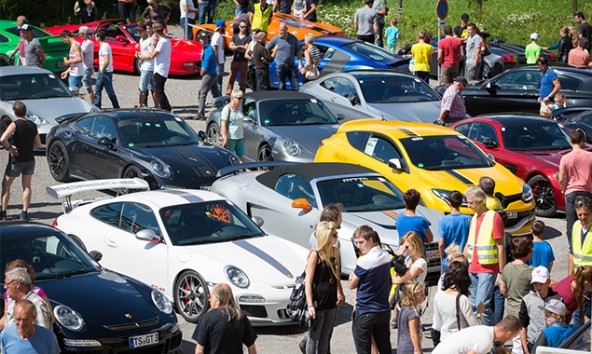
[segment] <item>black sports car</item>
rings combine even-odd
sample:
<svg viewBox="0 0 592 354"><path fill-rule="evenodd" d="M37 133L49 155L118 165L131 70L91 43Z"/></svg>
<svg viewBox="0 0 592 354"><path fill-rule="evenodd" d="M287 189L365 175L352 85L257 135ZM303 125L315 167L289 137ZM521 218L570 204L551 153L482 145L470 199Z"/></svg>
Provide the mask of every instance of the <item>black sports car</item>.
<svg viewBox="0 0 592 354"><path fill-rule="evenodd" d="M182 334L179 328L172 304L163 293L124 275L103 269L95 260L70 237L53 227L35 223L10 222L2 224L0 235L0 271L4 275L4 266L11 260L22 259L31 264L36 273L35 284L44 290L51 303L55 320L53 329L63 353L181 353ZM101 253L91 252L98 261Z"/></svg>
<svg viewBox="0 0 592 354"><path fill-rule="evenodd" d="M151 189L157 189L163 186L172 186L184 188L196 188L209 185L215 180L215 175L220 168L240 163L239 158L233 153L220 147L206 145L201 137L193 131L191 127L179 117L167 112L157 110L129 109L62 117L58 119L59 124L50 131L47 138L47 159L52 177L58 181L64 182L73 178L87 180L114 178L144 178L149 184Z"/></svg>
<svg viewBox="0 0 592 354"><path fill-rule="evenodd" d="M540 84L541 74L535 65L517 67L506 71L501 74L478 85L466 87L462 94L465 100L467 113L473 116L494 113L512 112L539 113L540 105L537 101L540 91ZM567 98L568 107L592 106L592 70L580 69L564 66L552 66L561 84L561 92L565 94ZM446 88L438 87L436 91L443 93Z"/></svg>
<svg viewBox="0 0 592 354"><path fill-rule="evenodd" d="M553 111L553 118L566 128L570 132L577 129L581 129L585 134L587 143L592 145L592 107L568 107L566 108Z"/></svg>

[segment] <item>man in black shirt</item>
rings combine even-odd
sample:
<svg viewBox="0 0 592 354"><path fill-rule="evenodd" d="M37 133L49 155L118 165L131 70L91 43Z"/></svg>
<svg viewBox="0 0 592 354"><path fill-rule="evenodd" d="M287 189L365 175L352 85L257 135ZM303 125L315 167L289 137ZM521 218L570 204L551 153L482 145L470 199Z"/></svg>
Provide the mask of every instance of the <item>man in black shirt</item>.
<svg viewBox="0 0 592 354"><path fill-rule="evenodd" d="M4 180L2 186L2 190L0 218L6 221L8 203L10 198L10 188L15 179L22 173L23 198L22 205L21 219L28 220L28 211L31 200L32 191L31 186L32 177L35 166L34 149L41 147L40 137L37 130L37 126L31 121L26 119L26 107L24 103L20 101L16 101L13 105L13 110L16 120L10 123L0 138L0 142L5 149L9 151L9 160L6 168Z"/></svg>
<svg viewBox="0 0 592 354"><path fill-rule="evenodd" d="M467 30L469 19L469 15L465 13L461 15L461 23L460 25L455 27L454 30L454 36L460 38L461 40L467 36Z"/></svg>
<svg viewBox="0 0 592 354"><path fill-rule="evenodd" d="M592 47L592 25L591 25L587 22L583 13L582 12L578 12L574 14L574 19L579 25L578 30L580 34L581 37L584 38L588 39L588 43L586 47L584 49L590 51Z"/></svg>

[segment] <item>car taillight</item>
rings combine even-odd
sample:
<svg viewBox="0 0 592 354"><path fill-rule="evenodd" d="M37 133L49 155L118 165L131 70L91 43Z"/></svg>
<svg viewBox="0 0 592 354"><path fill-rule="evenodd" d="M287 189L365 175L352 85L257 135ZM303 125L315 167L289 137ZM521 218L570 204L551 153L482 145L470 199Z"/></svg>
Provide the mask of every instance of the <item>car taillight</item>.
<svg viewBox="0 0 592 354"><path fill-rule="evenodd" d="M504 54L501 54L501 56L505 64L511 63L515 63L516 62L514 54L508 53Z"/></svg>
<svg viewBox="0 0 592 354"><path fill-rule="evenodd" d="M51 224L52 227L56 227L58 226L57 217L56 220L55 218Z"/></svg>

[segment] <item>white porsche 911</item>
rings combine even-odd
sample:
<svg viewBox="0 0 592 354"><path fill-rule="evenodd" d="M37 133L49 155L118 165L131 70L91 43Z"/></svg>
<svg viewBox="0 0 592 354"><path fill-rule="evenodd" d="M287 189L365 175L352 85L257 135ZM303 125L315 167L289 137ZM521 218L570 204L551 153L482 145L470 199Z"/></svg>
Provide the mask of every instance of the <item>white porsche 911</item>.
<svg viewBox="0 0 592 354"><path fill-rule="evenodd" d="M67 201L64 214L55 219L52 225L67 233L89 251L94 250L101 252L103 257L100 263L105 267L135 278L163 292L173 301L179 313L189 322L196 322L200 316L208 310L208 299L209 289L221 282L230 284L237 303L248 315L254 325L291 324L285 310L296 277L304 270L307 254L306 249L290 241L266 234L258 227L263 223L259 217L252 220L233 203L217 194L208 191L167 189L140 192L99 200L71 202L69 197L78 191L93 189L106 189L105 182L110 182L108 189L119 188L135 189L139 187L124 184L129 180L103 180L72 183L48 188L48 193L55 197L66 197Z"/></svg>

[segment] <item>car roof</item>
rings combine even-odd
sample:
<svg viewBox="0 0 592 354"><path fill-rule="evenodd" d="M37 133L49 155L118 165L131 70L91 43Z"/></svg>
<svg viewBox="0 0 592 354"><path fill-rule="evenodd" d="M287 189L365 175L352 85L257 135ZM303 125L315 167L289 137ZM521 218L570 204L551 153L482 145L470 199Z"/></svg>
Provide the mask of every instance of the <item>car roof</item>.
<svg viewBox="0 0 592 354"><path fill-rule="evenodd" d="M433 124L413 122L393 121L387 121L372 119L361 119L346 122L341 124L338 130L340 133L345 132L358 131L379 132L384 133L394 138L399 139L424 136L461 135L461 134L449 128Z"/></svg>
<svg viewBox="0 0 592 354"><path fill-rule="evenodd" d="M295 174L304 178L309 182L316 178L335 176L346 175L373 174L377 173L365 167L357 165L342 163L308 163L279 166L274 167L273 170L257 175L256 179L260 183L274 190L277 181L280 177L286 174Z"/></svg>
<svg viewBox="0 0 592 354"><path fill-rule="evenodd" d="M139 192L122 195L108 200L111 202L135 202L148 204L158 208L175 205L186 204L190 204L218 200L225 200L225 198L213 192L200 190L178 189L164 189Z"/></svg>
<svg viewBox="0 0 592 354"><path fill-rule="evenodd" d="M566 65L565 66L561 65L554 65L548 67L556 71L582 75L592 77L592 70L589 69L577 68ZM510 69L509 71L530 70L537 69L536 65L532 64L530 65L524 65Z"/></svg>
<svg viewBox="0 0 592 354"><path fill-rule="evenodd" d="M378 78L386 76L405 77L415 77L409 73L397 72L390 70L380 70L372 69L362 70L356 69L354 70L348 70L340 72L333 73L333 75L348 74L354 76L356 79L361 78Z"/></svg>
<svg viewBox="0 0 592 354"><path fill-rule="evenodd" d="M274 90L270 91L258 91L252 92L245 94L246 97L250 97L258 101L266 99L314 99L315 97L311 95L305 93L293 91L283 91Z"/></svg>
<svg viewBox="0 0 592 354"><path fill-rule="evenodd" d="M81 116L78 118L97 116L107 116L117 121L122 121L132 119L139 119L137 118L149 119L166 117L175 118L179 118L174 114L167 111L155 109L137 109L132 108L128 109L119 109L88 113Z"/></svg>
<svg viewBox="0 0 592 354"><path fill-rule="evenodd" d="M2 222L2 232L0 232L0 239L4 236L16 237L34 234L53 234L60 231L50 226L43 224L34 222L15 221L11 222Z"/></svg>
<svg viewBox="0 0 592 354"><path fill-rule="evenodd" d="M515 114L510 113L506 114L485 115L472 118L468 118L467 120L463 120L458 123L461 124L465 122L469 122L473 119L494 120L504 125L511 124L522 124L526 123L539 124L555 122L555 121L536 115L522 114Z"/></svg>
<svg viewBox="0 0 592 354"><path fill-rule="evenodd" d="M336 36L320 36L315 38L314 42L318 44L329 44L339 46L347 45L347 44L355 42L363 42L360 40L346 37Z"/></svg>
<svg viewBox="0 0 592 354"><path fill-rule="evenodd" d="M4 66L0 68L0 76L7 76L27 74L37 74L42 73L48 74L55 75L48 70L42 68L31 66Z"/></svg>

